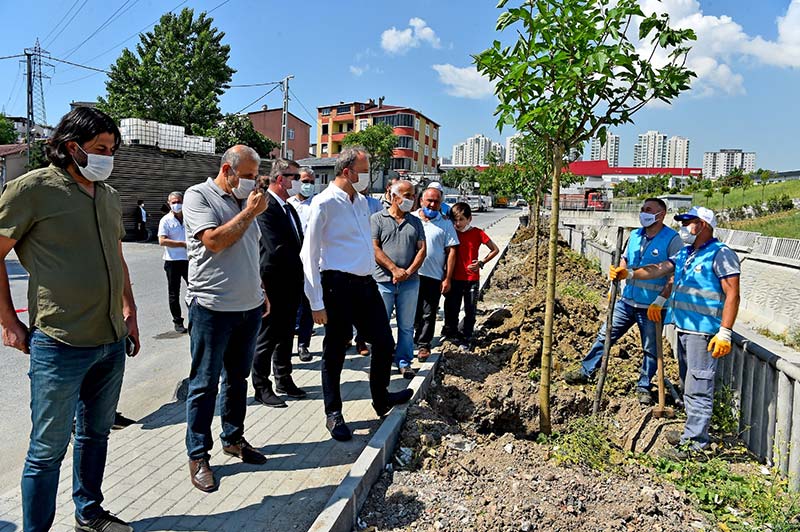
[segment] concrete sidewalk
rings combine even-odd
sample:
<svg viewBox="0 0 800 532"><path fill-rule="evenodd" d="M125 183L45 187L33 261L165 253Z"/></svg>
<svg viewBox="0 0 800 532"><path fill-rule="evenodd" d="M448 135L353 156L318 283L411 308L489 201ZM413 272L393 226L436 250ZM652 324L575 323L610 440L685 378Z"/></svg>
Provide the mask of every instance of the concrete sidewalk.
<svg viewBox="0 0 800 532"><path fill-rule="evenodd" d="M367 444L380 423L371 406L368 382L369 358L349 353L342 373L343 413L354 434L353 440L343 443L332 440L325 428L319 373L323 328L312 339L313 362L294 364L294 381L309 393L307 400L291 401L286 409L268 408L248 400L245 434L249 442L267 455L268 461L264 466L247 465L222 453L217 437L210 461L221 486L215 493L206 494L194 488L189 479L185 443L185 404L179 401L164 405L135 425L111 434L104 484L105 508L130 523L136 530L207 531L256 530L272 531L307 530ZM62 466L54 531L72 531L74 523L71 490L72 456L69 450ZM0 497L0 532L21 530L21 498L18 485ZM486 230L501 249L507 244L517 227L517 212L513 211ZM403 389L408 383L396 374L392 378L391 390ZM213 431L219 432L219 418L215 417Z"/></svg>

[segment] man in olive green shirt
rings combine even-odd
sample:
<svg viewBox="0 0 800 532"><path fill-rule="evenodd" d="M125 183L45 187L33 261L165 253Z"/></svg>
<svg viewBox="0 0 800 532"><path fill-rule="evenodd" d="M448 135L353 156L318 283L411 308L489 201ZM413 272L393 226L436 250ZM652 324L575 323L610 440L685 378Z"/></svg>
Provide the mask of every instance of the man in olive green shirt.
<svg viewBox="0 0 800 532"><path fill-rule="evenodd" d="M22 477L23 527L26 531L48 531L53 523L60 466L69 444L74 417L73 499L75 503L76 531L129 532L132 528L102 508L101 487L106 458L108 435L113 424L123 377L127 336L131 343L128 355L134 356L140 347L135 305L120 240L124 234L119 193L103 182L113 169L113 154L120 145L120 133L112 119L98 110L79 107L63 117L48 144L49 167L27 173L7 184L0 199L0 282L0 318L4 344L30 354L32 432ZM30 329L16 316L4 260L12 248L29 274L28 299Z"/></svg>

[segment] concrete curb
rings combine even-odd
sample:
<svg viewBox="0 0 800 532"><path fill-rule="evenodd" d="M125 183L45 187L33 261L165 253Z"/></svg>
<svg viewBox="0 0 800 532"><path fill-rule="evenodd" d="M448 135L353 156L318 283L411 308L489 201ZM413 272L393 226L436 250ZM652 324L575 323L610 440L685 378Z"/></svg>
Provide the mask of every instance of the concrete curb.
<svg viewBox="0 0 800 532"><path fill-rule="evenodd" d="M422 364L420 370L409 386L414 392L411 400L406 404L392 409L353 465L350 471L328 501L324 509L310 527L308 532L350 532L357 526L358 514L371 488L377 480L386 464L390 461L410 405L416 403L425 393L431 384L440 360L440 355L432 355L427 363ZM492 277L497 265L505 254L514 235L502 248L490 271L481 280L481 294Z"/></svg>

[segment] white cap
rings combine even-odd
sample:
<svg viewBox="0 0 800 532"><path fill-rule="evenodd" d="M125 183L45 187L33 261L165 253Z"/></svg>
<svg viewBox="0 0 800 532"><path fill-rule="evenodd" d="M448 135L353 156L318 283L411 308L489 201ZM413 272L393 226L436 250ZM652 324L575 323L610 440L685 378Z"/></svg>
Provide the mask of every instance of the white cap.
<svg viewBox="0 0 800 532"><path fill-rule="evenodd" d="M443 193L443 188L440 182L436 181L430 181L426 187L426 189L432 188L437 190Z"/></svg>
<svg viewBox="0 0 800 532"><path fill-rule="evenodd" d="M706 207L698 206L693 206L688 212L674 216L674 220L679 221L684 221L698 218L708 223L711 227L715 229L717 225L716 218L714 212Z"/></svg>

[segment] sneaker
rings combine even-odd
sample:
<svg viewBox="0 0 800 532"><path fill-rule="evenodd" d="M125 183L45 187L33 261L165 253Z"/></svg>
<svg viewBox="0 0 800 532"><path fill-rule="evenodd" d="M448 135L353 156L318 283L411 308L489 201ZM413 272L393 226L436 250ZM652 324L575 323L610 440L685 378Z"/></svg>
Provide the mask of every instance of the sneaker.
<svg viewBox="0 0 800 532"><path fill-rule="evenodd" d="M366 356L370 354L370 350L366 342L362 341L358 341L356 344L356 352L362 356Z"/></svg>
<svg viewBox="0 0 800 532"><path fill-rule="evenodd" d="M665 438L668 443L673 446L679 445L681 440L682 434L680 431L675 430L665 431Z"/></svg>
<svg viewBox="0 0 800 532"><path fill-rule="evenodd" d="M184 326L182 322L177 322L179 323L175 323L174 328L175 331L181 334L184 334L188 332L187 328Z"/></svg>
<svg viewBox="0 0 800 532"><path fill-rule="evenodd" d="M639 389L636 393L637 398L640 405L646 405L648 406L654 403L653 399L652 394L649 390L643 390Z"/></svg>
<svg viewBox="0 0 800 532"><path fill-rule="evenodd" d="M404 378L409 380L414 378L416 374L414 370L409 366L399 367L399 374Z"/></svg>
<svg viewBox="0 0 800 532"><path fill-rule="evenodd" d="M410 389L405 389L398 392L389 392L387 395L386 404L378 405L374 402L372 404L374 409L379 417L383 417L396 405L407 403L413 397L413 391Z"/></svg>
<svg viewBox="0 0 800 532"><path fill-rule="evenodd" d="M77 517L75 519L75 523L74 531L97 532L133 532L133 528L123 521L107 511L102 511L102 513L95 518L84 521Z"/></svg>
<svg viewBox="0 0 800 532"><path fill-rule="evenodd" d="M313 357L308 348L304 346L300 346L298 349L298 356L300 361L303 362L307 362L311 361Z"/></svg>
<svg viewBox="0 0 800 532"><path fill-rule="evenodd" d="M111 429L119 430L129 426L137 422L122 415L120 412L116 412L114 422Z"/></svg>
<svg viewBox="0 0 800 532"><path fill-rule="evenodd" d="M305 391L299 388L290 378L282 382L277 383L275 387L275 391L293 398L303 398L307 395Z"/></svg>
<svg viewBox="0 0 800 532"><path fill-rule="evenodd" d="M581 385L590 383L590 378L583 374L580 369L574 369L566 372L563 376L565 382L570 385Z"/></svg>
<svg viewBox="0 0 800 532"><path fill-rule="evenodd" d="M343 417L341 412L335 412L328 415L326 419L326 428L334 439L338 441L347 441L352 438L352 434Z"/></svg>

